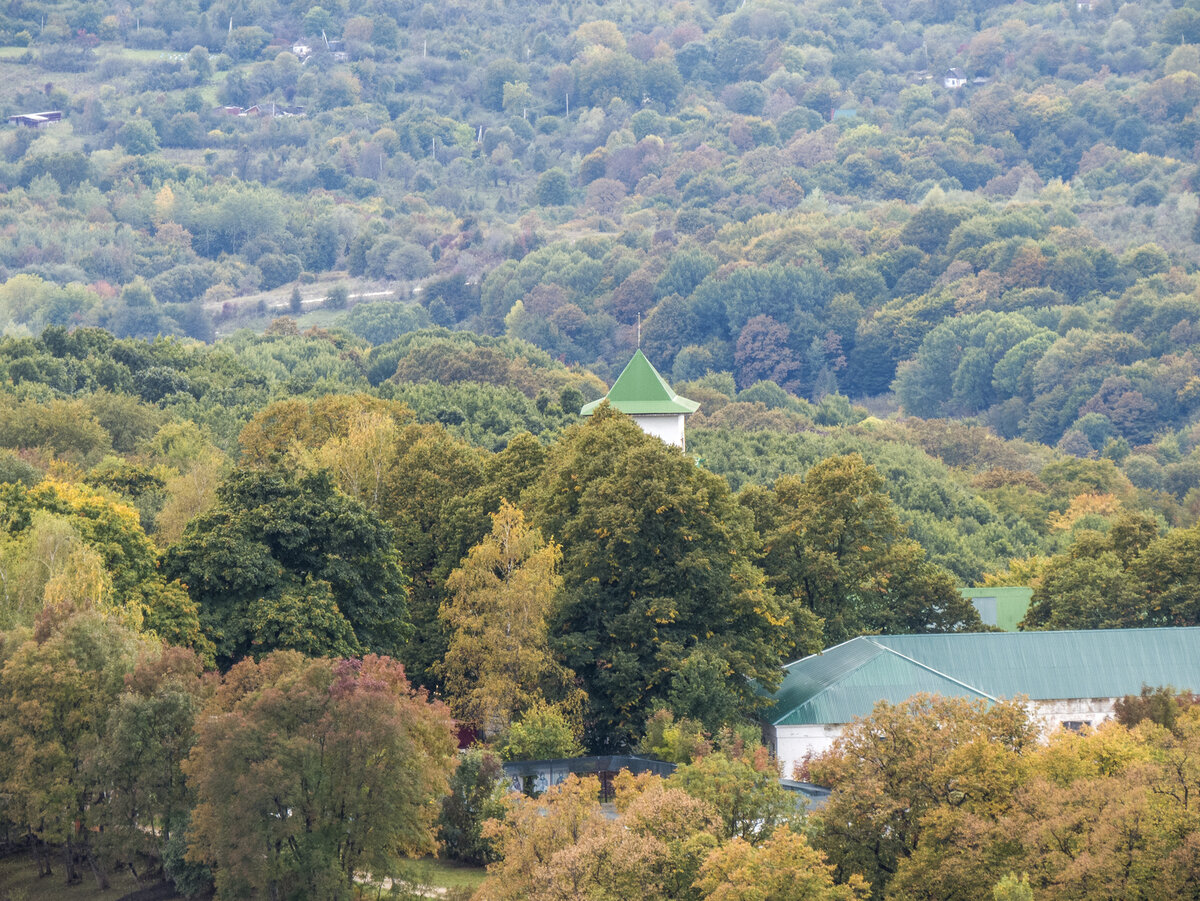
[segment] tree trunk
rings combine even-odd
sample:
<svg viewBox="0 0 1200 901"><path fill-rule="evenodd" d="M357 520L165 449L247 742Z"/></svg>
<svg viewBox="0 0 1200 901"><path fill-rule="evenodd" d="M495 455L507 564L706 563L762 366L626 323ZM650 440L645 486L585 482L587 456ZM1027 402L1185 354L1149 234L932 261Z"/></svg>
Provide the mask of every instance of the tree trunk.
<svg viewBox="0 0 1200 901"><path fill-rule="evenodd" d="M96 863L95 857L90 848L86 854L86 858L89 865L97 882L98 891L106 891L110 886L106 873Z"/></svg>
<svg viewBox="0 0 1200 901"><path fill-rule="evenodd" d="M74 846L69 836L64 846L64 865L66 869L66 885L73 885L81 880L75 867L74 854Z"/></svg>
<svg viewBox="0 0 1200 901"><path fill-rule="evenodd" d="M37 865L39 878L44 878L52 875L51 862L51 856L48 848L45 842L36 838L34 840L34 854Z"/></svg>

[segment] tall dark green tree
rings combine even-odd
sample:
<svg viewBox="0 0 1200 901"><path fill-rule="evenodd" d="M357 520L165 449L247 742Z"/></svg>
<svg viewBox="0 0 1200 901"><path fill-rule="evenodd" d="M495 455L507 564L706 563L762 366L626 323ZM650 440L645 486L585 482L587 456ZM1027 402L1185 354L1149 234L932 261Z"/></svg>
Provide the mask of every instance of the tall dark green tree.
<svg viewBox="0 0 1200 901"><path fill-rule="evenodd" d="M791 613L777 599L749 558L754 539L749 516L733 501L725 481L700 468L677 449L645 434L624 415L603 407L588 423L571 428L549 452L544 479L527 493L536 520L563 548L564 603L551 637L566 664L579 676L591 702L586 738L594 750L629 746L654 708L666 706L716 727L713 719L728 710L747 712L752 701L747 678L774 685L792 628ZM690 678L702 671L704 680Z"/></svg>
<svg viewBox="0 0 1200 901"><path fill-rule="evenodd" d="M234 471L218 490L218 504L189 523L181 541L166 552L163 568L184 583L201 608L201 622L216 645L219 662L226 666L247 654L283 648L301 649L310 654L350 654L364 650L395 652L411 634L408 609L408 578L402 572L391 529L366 506L339 491L325 471L296 475L276 469Z"/></svg>

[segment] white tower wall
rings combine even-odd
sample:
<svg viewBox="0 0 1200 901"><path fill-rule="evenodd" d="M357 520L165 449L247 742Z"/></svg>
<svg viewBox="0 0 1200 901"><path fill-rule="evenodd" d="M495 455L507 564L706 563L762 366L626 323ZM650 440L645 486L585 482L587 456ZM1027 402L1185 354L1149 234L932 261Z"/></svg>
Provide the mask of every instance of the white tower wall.
<svg viewBox="0 0 1200 901"><path fill-rule="evenodd" d="M660 438L666 443L675 445L685 450L684 423L685 418L684 414L636 414L631 417L647 434Z"/></svg>

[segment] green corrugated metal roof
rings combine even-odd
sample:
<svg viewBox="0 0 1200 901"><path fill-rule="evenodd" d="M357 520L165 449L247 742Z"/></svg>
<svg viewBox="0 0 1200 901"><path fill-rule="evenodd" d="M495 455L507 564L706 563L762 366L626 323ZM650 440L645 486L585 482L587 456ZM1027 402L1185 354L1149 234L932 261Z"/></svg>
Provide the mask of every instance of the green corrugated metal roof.
<svg viewBox="0 0 1200 901"><path fill-rule="evenodd" d="M606 399L613 407L627 414L685 414L695 412L700 403L678 396L662 378L639 348L609 391L606 398L586 404L581 409L581 415L591 415L601 402Z"/></svg>
<svg viewBox="0 0 1200 901"><path fill-rule="evenodd" d="M974 602L985 624L995 626L1007 632L1015 632L1028 611L1031 601L1033 588L1018 586L995 586L982 588L960 588L961 595Z"/></svg>
<svg viewBox="0 0 1200 901"><path fill-rule="evenodd" d="M774 720L774 725L793 725L842 722L847 711L870 710L878 700L885 699L893 703L899 703L919 692L993 700L984 694L886 648L876 645L874 655L784 714L779 707L779 714Z"/></svg>
<svg viewBox="0 0 1200 901"><path fill-rule="evenodd" d="M875 701L885 699L897 703L922 690L951 696L1000 698L1025 695L1034 700L1117 697L1138 693L1143 685L1172 685L1179 689L1200 689L1200 627L1053 632L977 633L860 637L789 665L767 718L775 725L814 723L843 723L870 713Z"/></svg>

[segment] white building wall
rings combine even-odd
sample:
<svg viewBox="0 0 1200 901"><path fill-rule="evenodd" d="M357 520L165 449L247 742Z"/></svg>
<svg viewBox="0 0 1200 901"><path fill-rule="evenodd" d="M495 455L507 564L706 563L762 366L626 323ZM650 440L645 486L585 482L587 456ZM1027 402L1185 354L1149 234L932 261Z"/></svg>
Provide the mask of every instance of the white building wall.
<svg viewBox="0 0 1200 901"><path fill-rule="evenodd" d="M684 414L636 414L631 417L646 433L659 438L665 442L685 449L684 436Z"/></svg>
<svg viewBox="0 0 1200 901"><path fill-rule="evenodd" d="M774 752L783 778L793 778L794 767L807 756L816 756L830 750L846 724L813 724L807 725L773 727ZM1077 729L1084 725L1094 727L1115 715L1115 698L1083 698L1034 701L1030 702L1033 714L1041 723L1047 733L1061 727Z"/></svg>
<svg viewBox="0 0 1200 901"><path fill-rule="evenodd" d="M807 756L817 756L830 749L843 728L843 724L816 724L814 725L782 726L774 727L774 750L782 777L790 779L794 777L795 766Z"/></svg>
<svg viewBox="0 0 1200 901"><path fill-rule="evenodd" d="M1047 731L1066 725L1069 728L1078 728L1082 725L1097 727L1101 722L1114 717L1116 698L1084 698L1036 701L1029 702L1035 714Z"/></svg>

